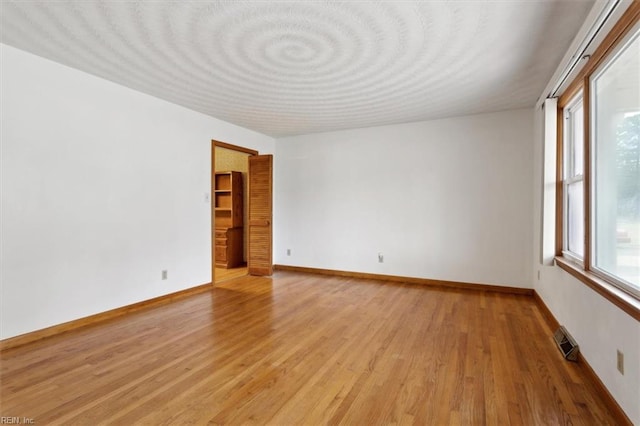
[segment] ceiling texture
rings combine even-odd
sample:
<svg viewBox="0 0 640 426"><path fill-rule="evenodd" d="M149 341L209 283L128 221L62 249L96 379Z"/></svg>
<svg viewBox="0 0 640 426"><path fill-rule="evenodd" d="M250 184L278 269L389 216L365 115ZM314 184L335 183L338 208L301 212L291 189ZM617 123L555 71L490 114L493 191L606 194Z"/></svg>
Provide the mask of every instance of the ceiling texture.
<svg viewBox="0 0 640 426"><path fill-rule="evenodd" d="M407 122L533 106L594 3L581 0L512 1L286 1L1 1L1 42L205 114L275 137Z"/></svg>

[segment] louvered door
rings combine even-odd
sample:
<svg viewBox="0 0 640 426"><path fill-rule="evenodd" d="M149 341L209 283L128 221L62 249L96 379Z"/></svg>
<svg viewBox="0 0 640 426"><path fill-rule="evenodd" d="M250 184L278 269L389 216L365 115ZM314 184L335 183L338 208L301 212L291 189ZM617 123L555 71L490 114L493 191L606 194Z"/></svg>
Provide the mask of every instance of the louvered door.
<svg viewBox="0 0 640 426"><path fill-rule="evenodd" d="M249 223L248 252L248 273L252 275L271 275L273 271L272 260L272 175L273 159L272 155L257 155L249 157L249 194L248 219Z"/></svg>

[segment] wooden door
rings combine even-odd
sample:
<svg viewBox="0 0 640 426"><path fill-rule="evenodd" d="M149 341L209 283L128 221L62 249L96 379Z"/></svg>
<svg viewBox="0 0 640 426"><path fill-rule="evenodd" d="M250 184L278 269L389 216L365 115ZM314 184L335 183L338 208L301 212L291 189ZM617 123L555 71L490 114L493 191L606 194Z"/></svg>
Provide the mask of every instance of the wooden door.
<svg viewBox="0 0 640 426"><path fill-rule="evenodd" d="M249 157L248 175L249 179L249 193L248 220L249 224L248 251L248 273L252 275L271 275L273 271L272 260L272 177L273 159L272 155L257 155Z"/></svg>

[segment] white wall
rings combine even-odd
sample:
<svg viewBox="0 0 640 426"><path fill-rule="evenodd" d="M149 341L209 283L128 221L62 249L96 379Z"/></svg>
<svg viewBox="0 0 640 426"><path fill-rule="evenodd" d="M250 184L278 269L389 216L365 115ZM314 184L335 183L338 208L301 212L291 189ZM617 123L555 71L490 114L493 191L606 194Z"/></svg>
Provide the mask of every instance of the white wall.
<svg viewBox="0 0 640 426"><path fill-rule="evenodd" d="M275 229L274 262L279 264L531 288L532 150L532 111L528 109L423 122L291 137L278 139L275 161L274 225ZM377 252L384 254L384 263L378 263ZM285 254L291 248L291 257Z"/></svg>
<svg viewBox="0 0 640 426"><path fill-rule="evenodd" d="M0 338L6 338L198 285L211 281L210 207L204 194L210 191L210 139L216 139L266 152L274 152L274 139L186 109L4 45L0 45L2 80L2 253ZM162 269L168 270L168 281L161 280Z"/></svg>
<svg viewBox="0 0 640 426"><path fill-rule="evenodd" d="M535 114L534 161L534 233L533 261L534 267L534 287L559 322L564 325L577 342L584 357L635 425L640 425L640 323L610 302L557 266L544 266L540 264L542 198L543 146L542 132L543 128L542 112L538 109ZM621 375L617 370L617 356L615 352L619 349L625 354L625 374ZM536 278L539 270L541 279Z"/></svg>

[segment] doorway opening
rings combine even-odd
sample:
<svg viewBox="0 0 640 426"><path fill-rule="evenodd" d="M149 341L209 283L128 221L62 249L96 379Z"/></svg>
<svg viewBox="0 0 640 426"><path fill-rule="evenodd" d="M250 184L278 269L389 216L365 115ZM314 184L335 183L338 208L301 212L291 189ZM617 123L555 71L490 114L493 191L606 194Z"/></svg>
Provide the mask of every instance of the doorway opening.
<svg viewBox="0 0 640 426"><path fill-rule="evenodd" d="M218 141L212 141L212 232L212 279L215 284L231 279L247 275L248 238L249 224L248 218L249 178L248 174L249 168L248 157L259 154L257 151Z"/></svg>

